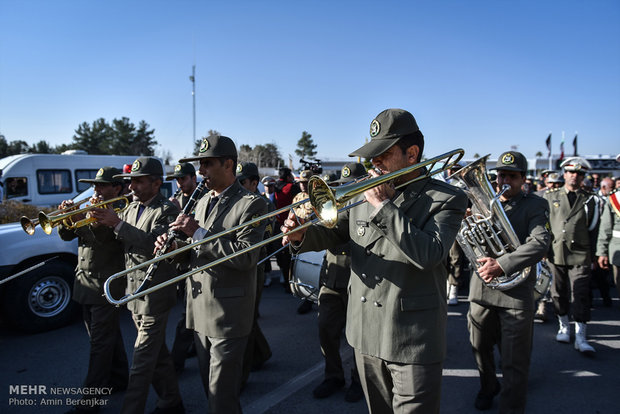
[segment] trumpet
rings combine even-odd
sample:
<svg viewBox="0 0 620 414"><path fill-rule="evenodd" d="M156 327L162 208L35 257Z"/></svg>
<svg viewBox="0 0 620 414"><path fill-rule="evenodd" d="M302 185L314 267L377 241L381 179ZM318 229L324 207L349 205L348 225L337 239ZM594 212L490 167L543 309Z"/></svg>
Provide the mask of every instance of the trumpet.
<svg viewBox="0 0 620 414"><path fill-rule="evenodd" d="M97 221L94 217L89 217L79 220L74 220L74 216L80 215L88 212L96 208L108 208L113 207L113 204L120 201L124 202L124 207L114 207L114 211L118 213L126 209L130 203L129 197L133 196L133 191L131 193L76 209L75 208L89 200L80 200L76 205L63 210L48 214L40 211L38 221L44 232L49 235L57 225L63 224L70 229L74 229L82 227Z"/></svg>
<svg viewBox="0 0 620 414"><path fill-rule="evenodd" d="M309 198L297 202L205 238L179 248L112 275L104 282L104 295L109 303L119 306L182 280L192 275L203 271L280 239L286 235L306 228L319 222L323 225L331 228L336 225L338 213L345 211L366 202L364 199L345 205L347 201L369 189L416 171L421 173L415 177L395 187L401 188L413 183L446 171L456 164L464 155L464 150L457 149L428 160L415 164L397 171L373 178L368 177L355 183L340 187L332 188L320 177L314 175L309 182ZM315 219L306 222L285 234L277 234L258 243L235 252L146 289L138 288L135 292L126 294L120 299L113 298L110 291L111 282L136 270L149 266L158 261L170 259L174 256L238 230L261 222L266 219L302 205L309 201L316 215ZM442 165L435 168L438 164Z"/></svg>
<svg viewBox="0 0 620 414"><path fill-rule="evenodd" d="M38 218L31 219L23 215L20 219L20 223L23 229L27 234L32 235L34 234L36 226L40 224L40 218L41 214L45 214L41 211ZM52 212L46 214L46 216L50 218L67 212L72 209L74 209L87 202L88 202L90 198L84 198L84 199L77 201L70 207L66 209L58 209Z"/></svg>

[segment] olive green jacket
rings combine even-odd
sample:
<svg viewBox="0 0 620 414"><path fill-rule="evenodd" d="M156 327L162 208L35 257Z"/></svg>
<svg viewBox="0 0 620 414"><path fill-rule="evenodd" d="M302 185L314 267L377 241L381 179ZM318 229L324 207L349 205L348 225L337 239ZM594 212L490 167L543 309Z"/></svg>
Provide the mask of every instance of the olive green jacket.
<svg viewBox="0 0 620 414"><path fill-rule="evenodd" d="M497 260L505 274L512 274L518 271L524 271L527 275L526 279L513 288L502 291L487 287L479 276L473 275L470 283L469 300L482 305L488 305L506 308L530 310L534 310L534 287L536 280L536 269L534 265L544 257L550 245L551 235L548 229L548 203L540 197L533 194L520 193L502 205L521 245L512 252L500 256Z"/></svg>
<svg viewBox="0 0 620 414"><path fill-rule="evenodd" d="M320 284L332 289L342 289L347 288L351 271L350 242L346 244L332 248L327 249L320 275Z"/></svg>
<svg viewBox="0 0 620 414"><path fill-rule="evenodd" d="M609 199L605 203L601 216L601 220L598 235L596 251L596 256L607 256L610 263L616 266L620 266L620 216L614 210Z"/></svg>
<svg viewBox="0 0 620 414"><path fill-rule="evenodd" d="M446 288L447 272L445 264L447 256L467 207L467 197L463 191L438 180L425 179L409 185L376 212L372 205L365 203L340 214L338 224L332 230L322 226L311 226L306 233L300 251L323 250L351 241L351 273L347 311L346 334L349 343L361 353L397 363L415 363L428 364L441 361L445 358L447 309L446 300ZM350 201L359 201L361 196Z"/></svg>
<svg viewBox="0 0 620 414"><path fill-rule="evenodd" d="M187 278L187 327L209 337L222 338L234 338L248 335L252 327L256 292L257 263L259 259L259 248L197 273ZM207 236L218 233L266 214L267 210L267 202L263 197L249 192L236 181L233 185L225 191L211 213L206 217L207 209L212 197L211 192L201 198L197 204L195 217L201 227L207 230ZM267 219L258 224L245 227L198 246L191 250L191 254L180 257L181 260L189 258L192 270L198 268L245 248L256 244L263 240Z"/></svg>
<svg viewBox="0 0 620 414"><path fill-rule="evenodd" d="M139 219L138 214L140 203L136 201L132 202L127 209L118 215L124 222L117 233L117 237L123 244L125 255L125 268L130 268L142 263L154 257L153 253L155 240L160 235L167 232L169 224L175 220L179 212L176 206L160 193L144 209ZM127 303L128 308L133 314L150 315L160 314L172 308L176 302L176 287L174 284ZM166 261L161 261L154 274L150 285L152 286L176 276L176 272L173 266ZM128 274L127 293L132 293L139 287L145 277L148 267L132 271Z"/></svg>
<svg viewBox="0 0 620 414"><path fill-rule="evenodd" d="M577 265L591 266L593 248L589 228L596 219L598 206L594 194L580 189L576 192L577 196L574 204L571 208L565 186L558 189L553 189L546 191L544 197L549 205L550 223L553 239L548 256L550 261L556 265L565 266Z"/></svg>
<svg viewBox="0 0 620 414"><path fill-rule="evenodd" d="M113 274L124 270L123 246L116 238L112 229L105 226L86 226L71 230L62 225L58 230L61 239L68 241L78 237L78 260L73 290L73 300L83 305L98 304L109 304L103 295L103 286L107 278ZM126 281L118 278L110 287L114 298L120 298L125 291Z"/></svg>

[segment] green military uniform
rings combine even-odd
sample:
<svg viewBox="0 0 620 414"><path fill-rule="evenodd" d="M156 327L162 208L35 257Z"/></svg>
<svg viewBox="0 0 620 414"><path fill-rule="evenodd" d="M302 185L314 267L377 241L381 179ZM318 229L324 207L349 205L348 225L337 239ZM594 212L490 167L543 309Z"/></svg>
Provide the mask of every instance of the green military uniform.
<svg viewBox="0 0 620 414"><path fill-rule="evenodd" d="M183 405L181 399L173 363L165 342L166 326L170 309L176 304L176 289L173 284L128 303L128 309L132 312L132 316L138 332L135 344L128 387L123 402L121 412L131 414L144 412L149 389L152 384L158 396L157 406L161 409L172 409ZM158 236L167 232L169 224L175 220L179 210L165 197L159 193L145 205L138 201L133 201L128 208L119 214L121 222L114 230L119 241L123 244L126 268L131 268L153 257L154 243ZM119 175L123 177L130 177L150 175L162 176L161 165L155 158L141 157L133 164L131 173ZM151 285L156 285L176 275L175 267L163 260L153 275ZM128 273L127 293L135 292L145 278L147 267Z"/></svg>
<svg viewBox="0 0 620 414"><path fill-rule="evenodd" d="M256 292L257 264L260 252L256 249L188 277L187 282L187 326L195 331L194 335L202 380L208 399L210 413L232 413L241 412L239 396L241 386L243 357L254 319ZM221 232L265 214L268 206L261 197L246 190L236 180L217 197L212 191L200 199L195 210L195 217L200 227L194 235L194 239ZM195 247L189 254L192 269L200 267L245 248L256 244L264 239L266 220ZM227 157L236 158L237 154L233 141L226 136L204 138L198 157L184 159L180 162L199 160L205 157ZM179 260L187 259L187 255L182 255Z"/></svg>
<svg viewBox="0 0 620 414"><path fill-rule="evenodd" d="M100 226L85 226L72 230L62 225L58 229L61 239L68 241L78 237L78 261L73 289L73 300L82 305L82 314L90 340L89 366L83 387L114 387L122 390L128 385L128 363L119 323L120 308L108 303L103 295L103 286L106 279L113 274L122 271L124 267L122 246L116 239L111 228ZM112 167L101 168L94 179L81 179L80 182L99 183L118 183L111 177L121 171ZM119 280L111 284L111 293L119 298L125 290L125 282Z"/></svg>
<svg viewBox="0 0 620 414"><path fill-rule="evenodd" d="M611 265L613 270L614 281L620 297L620 193L616 192L609 196L604 206L601 216L596 248L596 256L607 256Z"/></svg>
<svg viewBox="0 0 620 414"><path fill-rule="evenodd" d="M470 340L480 376L481 388L475 404L490 403L499 390L494 357L494 346L499 346L501 358L501 369L503 377L499 406L499 412L522 413L525 409L533 330L533 320L535 311L534 290L536 279L536 263L541 260L548 250L551 236L547 229L548 217L548 207L546 201L536 195L520 192L501 204L520 244L514 251L495 258L506 276L519 271L527 272L525 279L511 289L503 290L489 288L478 275L472 276L470 283L468 322ZM513 151L500 155L496 168L499 176L503 170L524 173L527 169L527 161L522 154Z"/></svg>
<svg viewBox="0 0 620 414"><path fill-rule="evenodd" d="M549 202L551 232L553 233L553 240L549 254L549 263L553 272L552 296L556 312L560 316L566 315L571 311L574 320L580 322L588 322L590 318L590 307L591 303L589 282L592 259L592 248L589 228L595 217L597 207L594 195L581 189L576 191L576 199L571 207L566 186L558 189L548 190L543 197Z"/></svg>

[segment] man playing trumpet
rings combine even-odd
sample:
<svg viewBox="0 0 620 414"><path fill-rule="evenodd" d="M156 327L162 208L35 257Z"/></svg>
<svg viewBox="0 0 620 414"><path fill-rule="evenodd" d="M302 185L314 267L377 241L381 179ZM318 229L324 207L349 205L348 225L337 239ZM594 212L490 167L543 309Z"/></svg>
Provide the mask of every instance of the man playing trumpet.
<svg viewBox="0 0 620 414"><path fill-rule="evenodd" d="M112 229L95 223L70 230L62 223L58 230L61 239L68 241L78 237L78 260L73 290L73 300L82 305L82 315L90 341L90 350L87 374L83 384L84 387L111 387L116 391L126 389L128 381L128 363L119 323L120 308L108 303L103 296L103 284L107 277L124 269L122 244L116 239ZM80 182L92 183L95 191L91 203L97 203L119 197L123 189L123 180L114 178L121 170L111 167L102 167L94 179L79 179ZM92 412L96 409L88 405L88 401L82 400L84 404L76 405L72 410L77 413ZM126 285L118 280L110 287L116 296L123 293ZM73 200L64 200L59 208L64 211L73 207ZM83 214L71 217L74 222L85 218Z"/></svg>

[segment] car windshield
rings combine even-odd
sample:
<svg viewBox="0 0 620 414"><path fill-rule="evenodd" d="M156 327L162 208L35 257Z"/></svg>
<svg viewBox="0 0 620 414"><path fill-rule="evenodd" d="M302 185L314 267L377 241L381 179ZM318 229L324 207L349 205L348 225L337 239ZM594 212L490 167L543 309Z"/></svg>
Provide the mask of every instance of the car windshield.
<svg viewBox="0 0 620 414"><path fill-rule="evenodd" d="M94 192L94 187L92 186L90 187L73 198L73 202L78 201L86 199L87 200L91 198L93 196Z"/></svg>

